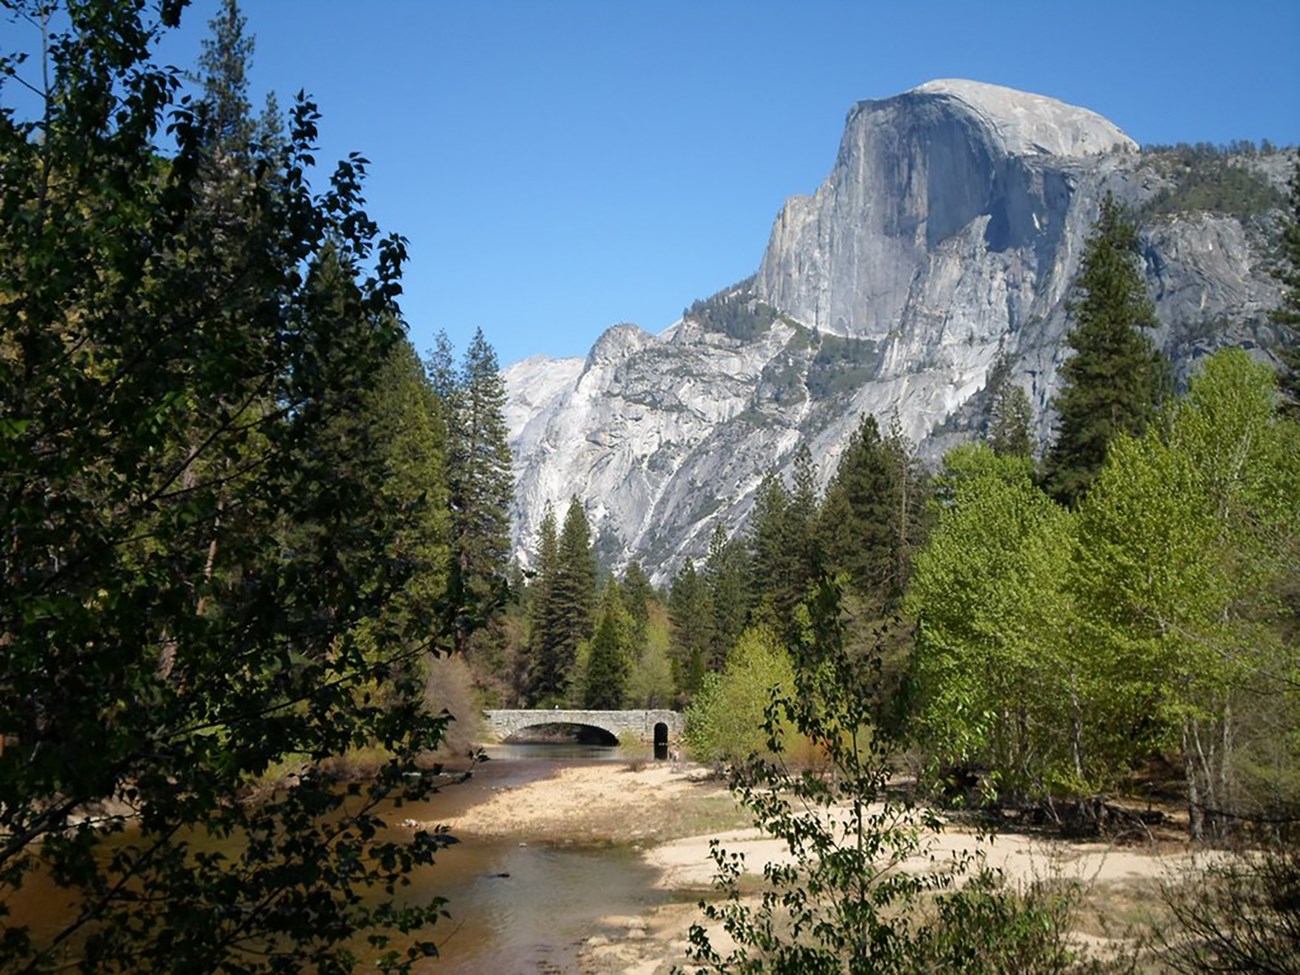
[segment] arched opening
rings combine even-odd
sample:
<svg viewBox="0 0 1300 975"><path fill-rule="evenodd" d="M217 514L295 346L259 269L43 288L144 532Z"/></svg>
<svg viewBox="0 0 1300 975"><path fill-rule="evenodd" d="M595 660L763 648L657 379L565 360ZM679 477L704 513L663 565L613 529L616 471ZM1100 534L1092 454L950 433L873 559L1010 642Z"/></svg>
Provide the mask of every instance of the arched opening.
<svg viewBox="0 0 1300 975"><path fill-rule="evenodd" d="M562 722L552 722L528 726L519 730L503 740L509 744L568 744L602 746L617 746L619 742L617 736L604 729L590 725Z"/></svg>
<svg viewBox="0 0 1300 975"><path fill-rule="evenodd" d="M667 760L669 756L669 732L668 725L663 722L657 722L654 727L653 732L654 758L657 762Z"/></svg>

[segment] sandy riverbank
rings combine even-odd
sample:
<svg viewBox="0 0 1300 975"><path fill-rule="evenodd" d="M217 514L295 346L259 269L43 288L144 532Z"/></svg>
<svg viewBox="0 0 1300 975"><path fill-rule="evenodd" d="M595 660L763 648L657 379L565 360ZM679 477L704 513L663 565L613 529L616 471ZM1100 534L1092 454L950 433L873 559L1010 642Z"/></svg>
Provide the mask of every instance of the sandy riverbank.
<svg viewBox="0 0 1300 975"><path fill-rule="evenodd" d="M695 901L709 890L714 869L709 855L710 839L718 836L729 851L744 852L749 870L760 873L764 862L778 862L786 855L783 845L742 826L748 819L733 803L723 783L708 779L705 770L688 764L675 768L661 762L629 767L615 762L557 768L556 775L502 790L448 822L453 832L516 838L521 842L624 843L643 848L644 859L660 871L659 885L681 894L681 901L664 905L643 916L605 919L624 935L592 938L583 951L583 971L597 975L658 975L683 962L687 930L699 916ZM990 866L1001 868L1012 882L1029 882L1036 878L1078 879L1089 889L1088 903L1103 905L1112 922L1122 921L1149 900L1161 877L1187 859L1181 848L1118 848L1100 844L1069 843L1006 833L983 845L971 831L954 827L933 838L937 854L980 848ZM1086 933L1100 938L1101 930Z"/></svg>

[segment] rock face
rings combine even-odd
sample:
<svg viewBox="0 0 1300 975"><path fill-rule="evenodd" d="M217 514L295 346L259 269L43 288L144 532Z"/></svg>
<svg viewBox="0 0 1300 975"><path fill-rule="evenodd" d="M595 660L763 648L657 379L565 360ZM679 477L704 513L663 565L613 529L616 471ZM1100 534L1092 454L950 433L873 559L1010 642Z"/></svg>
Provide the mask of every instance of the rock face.
<svg viewBox="0 0 1300 975"><path fill-rule="evenodd" d="M1120 129L1094 113L1035 95L968 81L935 81L889 99L860 102L850 111L835 166L815 196L791 198L778 216L756 277L700 304L657 337L628 324L609 329L584 360L527 359L507 369L508 419L517 468L516 542L526 554L548 500L561 509L572 493L586 500L602 557L615 566L635 554L663 578L686 555L700 555L717 519L734 532L742 523L764 470L787 468L799 443L808 444L825 480L862 411L875 414L884 426L895 409L906 433L931 457L969 435L977 396L1000 349L1005 349L1038 412L1040 436L1046 437L1068 321L1067 300L1082 246L1106 191L1137 208L1170 182ZM1279 293L1264 268L1266 221L1186 211L1142 220L1147 278L1162 326L1157 336L1185 375L1195 359L1226 343L1268 350L1276 341L1265 320ZM1286 165L1280 157L1253 165L1280 186Z"/></svg>

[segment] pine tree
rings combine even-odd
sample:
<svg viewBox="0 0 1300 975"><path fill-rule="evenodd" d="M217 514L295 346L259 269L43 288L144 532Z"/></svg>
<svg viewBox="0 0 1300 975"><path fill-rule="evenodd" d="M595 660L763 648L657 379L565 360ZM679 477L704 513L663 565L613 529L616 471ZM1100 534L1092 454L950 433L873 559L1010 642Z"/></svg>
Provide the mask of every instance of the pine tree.
<svg viewBox="0 0 1300 975"><path fill-rule="evenodd" d="M988 398L984 436L994 453L1000 456L1033 456L1033 437L1032 433L1033 413L1028 396L1023 387L1013 381L1009 357L1002 351L990 372L987 386Z"/></svg>
<svg viewBox="0 0 1300 975"><path fill-rule="evenodd" d="M792 613L801 596L795 572L795 564L791 557L795 540L792 536L790 520L791 497L783 482L770 468L759 482L750 516L748 536L755 599L758 614L777 630L783 632L790 622Z"/></svg>
<svg viewBox="0 0 1300 975"><path fill-rule="evenodd" d="M237 0L223 0L220 10L209 23L210 36L204 39L199 62L203 92L200 104L207 117L214 143L222 154L246 161L256 128L251 116L247 75L255 44L254 37L245 33L246 19L239 10Z"/></svg>
<svg viewBox="0 0 1300 975"><path fill-rule="evenodd" d="M614 710L622 707L626 694L631 652L629 632L631 621L623 607L617 582L611 576L602 594L594 633L590 645L583 703L585 708Z"/></svg>
<svg viewBox="0 0 1300 975"><path fill-rule="evenodd" d="M527 697L535 704L556 703L566 699L572 682L579 644L591 636L596 588L596 564L591 545L589 526L580 500L575 495L570 501L558 539L554 532L554 517L549 507L542 526L538 591L533 601L533 624L530 642L531 665Z"/></svg>
<svg viewBox="0 0 1300 975"><path fill-rule="evenodd" d="M728 539L724 527L718 523L712 533L709 555L704 567L703 575L712 614L706 665L709 670L721 671L728 655L748 623L752 601L753 588L748 553L741 541Z"/></svg>
<svg viewBox="0 0 1300 975"><path fill-rule="evenodd" d="M712 616L708 591L692 560L688 558L673 578L669 596L669 609L672 635L670 652L674 683L681 697L687 698L699 690L703 682L711 640Z"/></svg>
<svg viewBox="0 0 1300 975"><path fill-rule="evenodd" d="M567 684L567 673L554 620L554 588L559 567L559 546L557 526L553 507L548 502L540 525L535 578L529 588L529 632L528 651L529 663L525 671L525 685L520 690L520 695L528 704L534 704L545 698L561 696Z"/></svg>
<svg viewBox="0 0 1300 975"><path fill-rule="evenodd" d="M404 337L395 344L372 387L364 393L361 418L368 428L372 457L382 465L383 476L379 499L391 519L390 556L408 567L410 574L403 591L387 610L419 615L431 639L446 591L449 526L447 508L448 494L444 430L438 414L437 403L414 349Z"/></svg>
<svg viewBox="0 0 1300 975"><path fill-rule="evenodd" d="M592 546L590 529L582 502L575 494L570 500L560 532L555 591L555 597L566 644L575 653L577 644L591 635L596 594L597 566Z"/></svg>
<svg viewBox="0 0 1300 975"><path fill-rule="evenodd" d="M1170 388L1169 362L1142 331L1158 324L1137 258L1140 243L1136 228L1109 192L1086 244L1074 286L1077 296L1071 306L1075 324L1066 341L1075 354L1061 368L1065 384L1054 403L1058 412L1057 437L1046 460L1046 479L1051 492L1064 503L1077 504L1104 464L1108 443L1120 432L1139 435L1155 417Z"/></svg>
<svg viewBox="0 0 1300 975"><path fill-rule="evenodd" d="M819 509L816 466L807 444L801 444L796 453L792 470L792 478L787 511L787 533L792 568L788 583L790 590L789 600L794 603L802 601L820 570L821 553L816 543L816 526Z"/></svg>
<svg viewBox="0 0 1300 975"><path fill-rule="evenodd" d="M639 561L634 560L629 563L624 571L620 592L623 604L632 621L633 645L640 652L646 644L649 619L649 602L654 596L654 590Z"/></svg>
<svg viewBox="0 0 1300 975"><path fill-rule="evenodd" d="M889 585L888 605L892 607L901 597L907 585L913 553L923 545L928 530L927 507L931 486L929 476L917 455L915 446L903 431L900 417L896 408L892 413L889 432L884 442L885 453L892 466L895 491L891 522L894 539L894 573Z"/></svg>
<svg viewBox="0 0 1300 975"><path fill-rule="evenodd" d="M509 560L510 548L510 508L513 498L512 462L504 417L505 387L494 351L479 329L465 353L453 403L454 423L449 432L453 542L452 589L470 605L477 607L481 622L489 618L495 610ZM463 649L468 635L466 631L458 642ZM435 389L443 377L434 374Z"/></svg>
<svg viewBox="0 0 1300 975"><path fill-rule="evenodd" d="M828 487L819 520L818 533L829 568L849 574L852 591L880 610L892 597L899 549L895 523L901 495L895 460L887 450L874 417L864 414L857 429L851 437Z"/></svg>
<svg viewBox="0 0 1300 975"><path fill-rule="evenodd" d="M445 331L440 330L435 339L435 346L426 353L424 365L432 389L439 402L444 425L447 429L451 449L457 457L462 449L456 444L461 436L458 410L461 392L460 379L456 366L453 347Z"/></svg>

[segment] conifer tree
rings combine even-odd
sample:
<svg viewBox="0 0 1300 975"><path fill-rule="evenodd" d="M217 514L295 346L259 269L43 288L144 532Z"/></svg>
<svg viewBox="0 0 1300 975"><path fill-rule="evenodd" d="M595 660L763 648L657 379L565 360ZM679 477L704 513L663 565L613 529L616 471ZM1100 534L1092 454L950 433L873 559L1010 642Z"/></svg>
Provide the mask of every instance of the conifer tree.
<svg viewBox="0 0 1300 975"><path fill-rule="evenodd" d="M444 429L440 420L437 403L416 353L404 337L395 343L373 385L363 394L361 420L367 425L371 459L382 465L383 477L378 500L391 519L390 556L408 567L411 573L399 597L386 610L420 616L431 637L437 622L437 610L444 600L447 582L448 529L448 494Z"/></svg>
<svg viewBox="0 0 1300 975"><path fill-rule="evenodd" d="M639 561L634 560L629 563L624 571L620 592L624 607L628 613L632 623L633 644L638 650L643 649L646 643L649 618L649 602L654 596L654 590Z"/></svg>
<svg viewBox="0 0 1300 975"><path fill-rule="evenodd" d="M566 699L572 679L579 644L591 636L596 588L596 564L591 545L590 532L581 501L575 495L570 501L558 539L554 534L554 517L549 507L542 526L539 589L533 603L533 625L530 643L532 660L528 697L535 705Z"/></svg>
<svg viewBox="0 0 1300 975"><path fill-rule="evenodd" d="M709 555L704 568L704 578L713 619L709 634L709 649L706 665L709 670L721 671L728 655L748 623L753 589L747 549L740 541L728 539L722 524L716 524L711 538Z"/></svg>
<svg viewBox="0 0 1300 975"><path fill-rule="evenodd" d="M1002 351L989 375L987 412L984 436L994 453L1000 456L1033 456L1033 437L1032 433L1033 411L1028 396L1023 387L1012 380L1009 357Z"/></svg>
<svg viewBox="0 0 1300 975"><path fill-rule="evenodd" d="M200 104L207 117L214 143L224 155L246 160L256 128L251 116L247 75L255 45L254 37L245 33L246 19L240 11L237 0L223 0L218 12L209 23L210 36L204 39L201 54L198 61L203 92Z"/></svg>
<svg viewBox="0 0 1300 975"><path fill-rule="evenodd" d="M1140 243L1137 230L1113 196L1107 192L1083 254L1074 287L1077 296L1070 305L1075 323L1065 342L1075 353L1060 369L1065 383L1054 404L1058 412L1057 437L1046 460L1046 479L1052 494L1064 503L1075 504L1081 499L1105 462L1107 445L1120 431L1139 436L1155 416L1170 387L1169 362L1142 330L1158 325L1138 259Z"/></svg>
<svg viewBox="0 0 1300 975"><path fill-rule="evenodd" d="M630 667L631 650L629 633L631 621L622 604L617 581L611 577L607 582L601 597L595 628L590 644L583 702L585 708L614 710L623 707Z"/></svg>
<svg viewBox="0 0 1300 975"><path fill-rule="evenodd" d="M529 591L529 632L528 649L529 663L525 672L525 685L521 690L521 697L531 705L548 696L555 697L561 695L566 684L567 675L553 617L553 593L559 565L559 546L557 526L553 506L548 502L540 525L536 564L536 574Z"/></svg>
<svg viewBox="0 0 1300 975"><path fill-rule="evenodd" d="M453 401L455 420L449 431L453 542L452 591L463 595L465 603L477 608L480 623L492 615L505 576L509 555L510 508L513 497L512 460L508 445L504 411L506 392L495 353L479 329L465 353ZM458 643L463 650L467 629ZM444 381L435 375L435 384Z"/></svg>
<svg viewBox="0 0 1300 975"><path fill-rule="evenodd" d="M830 568L849 574L853 592L880 610L895 597L894 585L900 548L895 514L902 503L902 489L898 475L898 463L882 439L875 418L865 413L841 457L835 473L829 485L819 519L818 534Z"/></svg>
<svg viewBox="0 0 1300 975"><path fill-rule="evenodd" d="M692 560L688 558L673 579L669 596L669 610L672 634L671 661L674 682L681 696L688 697L698 691L703 681L711 640L712 616L708 591Z"/></svg>
<svg viewBox="0 0 1300 975"><path fill-rule="evenodd" d="M778 631L786 626L799 599L799 589L796 582L791 554L795 540L792 536L790 519L791 497L783 482L775 472L769 469L760 482L750 516L748 536L755 598L759 614Z"/></svg>
<svg viewBox="0 0 1300 975"><path fill-rule="evenodd" d="M787 581L790 591L786 600L792 603L802 602L820 569L821 554L816 542L816 528L819 509L817 482L817 469L807 444L801 444L795 454L787 514L787 535L790 548L791 574Z"/></svg>

